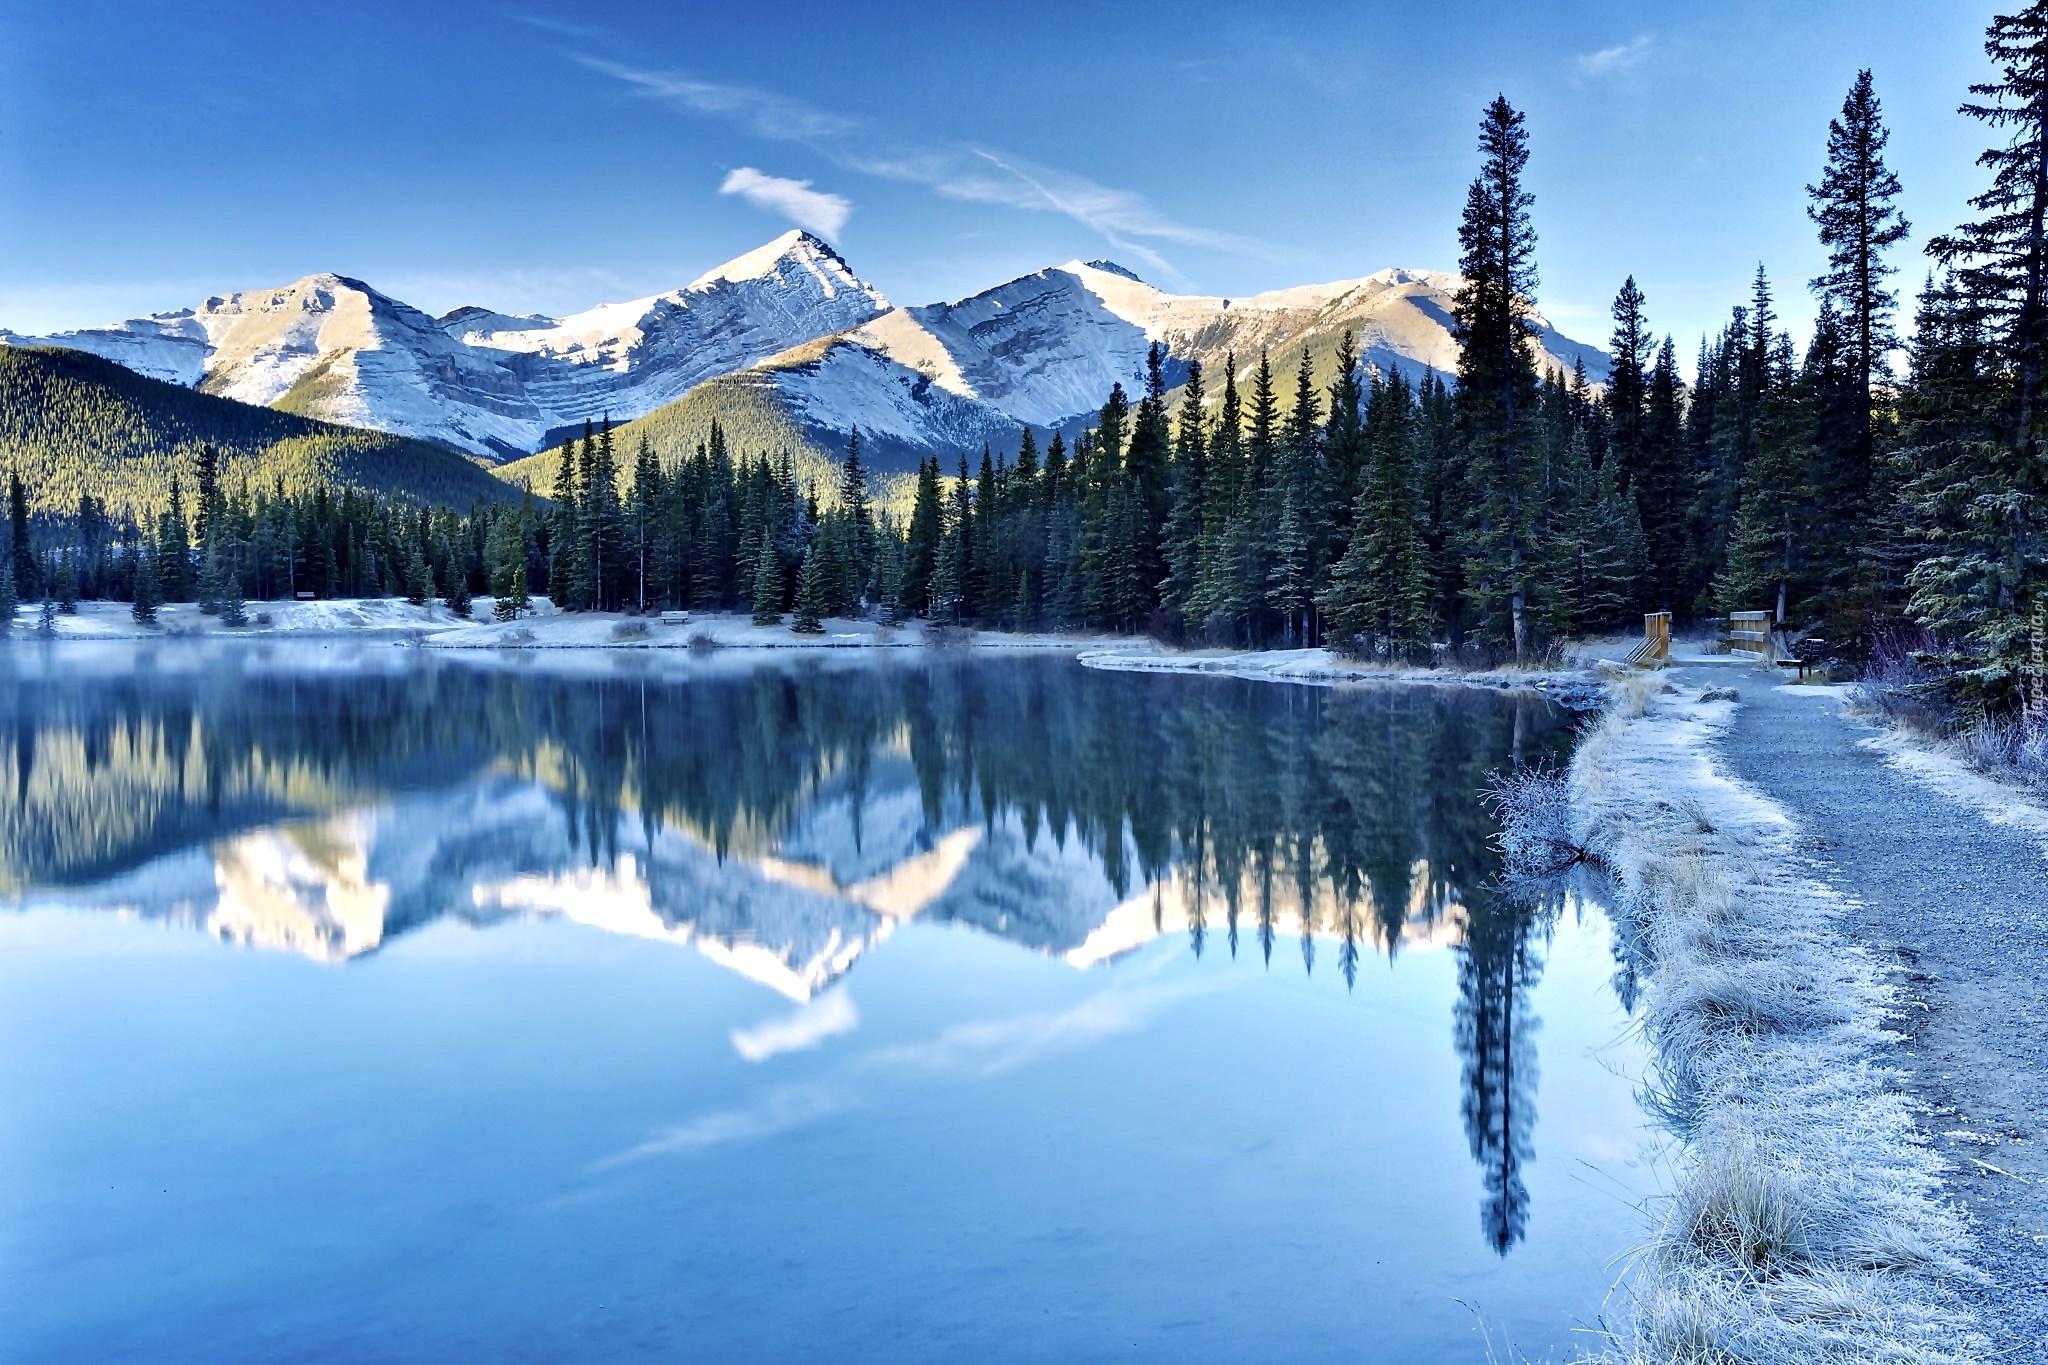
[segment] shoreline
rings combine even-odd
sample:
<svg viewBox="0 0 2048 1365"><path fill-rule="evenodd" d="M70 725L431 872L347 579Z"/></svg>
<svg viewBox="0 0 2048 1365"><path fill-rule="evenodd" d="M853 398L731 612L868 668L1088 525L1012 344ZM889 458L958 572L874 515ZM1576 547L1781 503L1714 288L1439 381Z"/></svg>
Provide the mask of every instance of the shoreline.
<svg viewBox="0 0 2048 1365"><path fill-rule="evenodd" d="M1502 668L1466 672L1446 668L1350 662L1328 649L1266 650L1169 650L1141 638L1128 648L1081 651L1077 659L1083 666L1108 671L1196 674L1320 686L1368 685L1393 683L1474 687L1488 690L1536 692L1573 709L1592 710L1605 703L1606 686L1599 674L1587 668L1533 669Z"/></svg>
<svg viewBox="0 0 2048 1365"><path fill-rule="evenodd" d="M1675 1186L1653 1208L1628 1292L1628 1321L1612 1337L1607 1359L1631 1362L1691 1358L1955 1361L1979 1358L1984 1339L1961 1291L1975 1280L1973 1236L1944 1186L1944 1164L1916 1131L1914 1106L1899 1080L1899 990L1841 924L1849 904L1797 849L1798 824L1786 810L1732 774L1722 751L1740 700L1700 701L1662 674L1619 682L1606 717L1581 745L1568 775L1575 835L1609 877L1624 969L1639 977L1638 1017L1657 1058L1645 1106L1674 1139Z"/></svg>
<svg viewBox="0 0 2048 1365"><path fill-rule="evenodd" d="M1172 649L1148 638L1095 633L1011 632L931 627L915 619L892 627L869 620L826 619L819 635L795 634L788 625L756 626L747 612L692 612L684 624L615 612L560 612L540 598L532 614L506 623L491 619L491 599L478 597L470 619L451 617L443 606L418 607L397 599L336 599L248 604L249 625L228 628L189 602L164 606L154 627L135 623L125 602L80 602L77 615L60 615L54 637L38 633L34 606L24 608L3 641L20 644L209 642L227 640L251 643L358 641L444 652L530 653L601 650L624 654L714 650L816 652L933 650L1074 654L1081 666L1106 671L1200 674L1317 686L1413 684L1534 692L1575 710L1596 710L1605 700L1605 681L1584 664L1551 669L1500 668L1467 672L1447 668L1349 662L1327 649L1262 650Z"/></svg>

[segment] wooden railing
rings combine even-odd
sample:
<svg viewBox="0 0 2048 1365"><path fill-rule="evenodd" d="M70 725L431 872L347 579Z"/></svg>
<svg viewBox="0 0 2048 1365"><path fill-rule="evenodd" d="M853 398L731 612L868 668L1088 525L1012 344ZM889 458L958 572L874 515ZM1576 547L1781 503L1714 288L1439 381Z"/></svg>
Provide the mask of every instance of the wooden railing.
<svg viewBox="0 0 2048 1365"><path fill-rule="evenodd" d="M1671 614L1667 612L1645 614L1645 638L1632 649L1626 661L1631 667L1658 668L1668 664L1670 657Z"/></svg>
<svg viewBox="0 0 2048 1365"><path fill-rule="evenodd" d="M1775 656L1771 630L1772 614L1767 611L1732 612L1728 618L1727 647L1729 652L1771 662Z"/></svg>

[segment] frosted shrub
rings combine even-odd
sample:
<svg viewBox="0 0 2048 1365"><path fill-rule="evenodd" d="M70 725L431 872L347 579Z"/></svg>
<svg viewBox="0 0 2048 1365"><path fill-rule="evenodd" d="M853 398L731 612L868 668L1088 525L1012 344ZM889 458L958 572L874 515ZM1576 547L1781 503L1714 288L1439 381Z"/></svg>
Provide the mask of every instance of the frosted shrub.
<svg viewBox="0 0 2048 1365"><path fill-rule="evenodd" d="M1564 771L1538 767L1521 767L1508 772L1492 774L1483 799L1501 826L1493 841L1502 853L1505 879L1511 884L1531 884L1549 880L1586 861L1584 843L1576 836L1569 778Z"/></svg>

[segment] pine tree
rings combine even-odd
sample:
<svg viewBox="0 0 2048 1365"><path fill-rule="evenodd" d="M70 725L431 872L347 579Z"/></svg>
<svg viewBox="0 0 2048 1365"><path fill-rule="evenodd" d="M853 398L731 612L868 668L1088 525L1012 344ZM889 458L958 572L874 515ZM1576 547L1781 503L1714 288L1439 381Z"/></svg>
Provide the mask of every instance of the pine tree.
<svg viewBox="0 0 2048 1365"><path fill-rule="evenodd" d="M161 519L158 538L160 584L164 600L168 602L192 601L194 584L192 580L189 527L180 480L174 475L171 481L169 504Z"/></svg>
<svg viewBox="0 0 2048 1365"><path fill-rule="evenodd" d="M763 536L757 557L752 585L752 620L754 624L768 626L781 624L782 617L783 579L779 553L772 538Z"/></svg>
<svg viewBox="0 0 2048 1365"><path fill-rule="evenodd" d="M1920 445L1915 500L1941 552L1915 571L1914 601L1929 619L1971 620L1974 639L2015 666L2024 633L2048 586L2048 454L2041 449L2048 367L2048 5L2033 2L2017 14L1994 17L1984 46L1999 79L1974 85L1962 111L1998 133L1998 142L1977 159L1993 176L1989 188L1969 201L1981 216L1928 243L1929 254L1951 269L1953 332L1972 332L1989 350L1984 367L1986 382L1973 388L1988 420L1981 436ZM1944 455L1952 462L1946 482L1978 500L1968 509L1945 510L1931 485L1943 477L1929 462Z"/></svg>
<svg viewBox="0 0 2048 1365"><path fill-rule="evenodd" d="M19 603L11 557L0 559L0 633L10 630L18 614Z"/></svg>
<svg viewBox="0 0 2048 1365"><path fill-rule="evenodd" d="M899 626L906 617L901 595L905 550L905 542L890 516L885 512L878 517L877 547L870 594L877 605L880 623L889 626Z"/></svg>
<svg viewBox="0 0 2048 1365"><path fill-rule="evenodd" d="M1731 536L1727 562L1717 583L1717 597L1726 610L1770 609L1778 622L1786 621L1805 595L1794 584L1808 569L1802 552L1803 514L1810 497L1808 476L1810 429L1804 418L1804 406L1793 390L1793 363L1790 337L1780 334L1772 343L1767 362L1771 373L1765 406L1759 416L1757 448L1745 464L1737 520Z"/></svg>
<svg viewBox="0 0 2048 1365"><path fill-rule="evenodd" d="M1230 532L1243 474L1243 439L1242 406L1235 379L1236 360L1234 352L1226 357L1225 385L1210 446L1203 490L1201 559L1198 584L1191 610L1207 630L1212 620L1232 621L1239 613L1231 560Z"/></svg>
<svg viewBox="0 0 2048 1365"><path fill-rule="evenodd" d="M934 622L956 625L963 617L965 541L970 529L962 524L964 517L958 513L942 518L939 524L940 539L934 558L934 567L927 590L927 617ZM959 495L965 499L964 461Z"/></svg>
<svg viewBox="0 0 2048 1365"><path fill-rule="evenodd" d="M412 605L424 608L435 594L431 570L421 545L415 540L406 572L407 601Z"/></svg>
<svg viewBox="0 0 2048 1365"><path fill-rule="evenodd" d="M201 614L218 616L223 598L223 579L226 573L226 565L217 537L205 543L198 592L198 603Z"/></svg>
<svg viewBox="0 0 2048 1365"><path fill-rule="evenodd" d="M162 597L157 548L146 539L134 550L134 566L131 613L134 620L141 624L155 624Z"/></svg>
<svg viewBox="0 0 2048 1365"><path fill-rule="evenodd" d="M912 615L926 611L943 535L943 496L937 457L932 456L920 462L914 502L907 530L901 596L903 608ZM1057 434L1054 439L1056 449L1060 446Z"/></svg>
<svg viewBox="0 0 2048 1365"><path fill-rule="evenodd" d="M1648 404L1649 367L1653 356L1654 343L1643 309L1646 299L1631 275L1625 280L1610 308L1615 326L1610 342L1612 353L1608 385L1603 402L1607 416L1606 455L1619 463L1617 486L1627 490L1635 480L1643 458L1645 418Z"/></svg>
<svg viewBox="0 0 2048 1365"><path fill-rule="evenodd" d="M76 614L80 595L80 586L76 563L76 553L70 549L66 549L61 557L57 574L56 594L60 609L66 614Z"/></svg>
<svg viewBox="0 0 2048 1365"><path fill-rule="evenodd" d="M1319 601L1330 637L1352 653L1407 657L1421 652L1429 643L1428 576L1416 463L1417 423L1409 388L1396 368L1386 380L1374 379L1363 432L1369 465L1357 499L1351 541L1333 569Z"/></svg>
<svg viewBox="0 0 2048 1365"><path fill-rule="evenodd" d="M570 440L561 447L551 497L554 507L549 516L547 594L558 610L574 610L580 577L577 567L578 492L576 477L576 444Z"/></svg>
<svg viewBox="0 0 2048 1365"><path fill-rule="evenodd" d="M451 562L445 577L445 589L442 595L445 606L451 615L457 619L470 619L473 606L473 598L468 579L468 574L459 563Z"/></svg>
<svg viewBox="0 0 2048 1365"><path fill-rule="evenodd" d="M1365 395L1361 385L1354 334L1348 327L1343 333L1335 356L1337 372L1329 391L1329 411L1322 437L1323 490L1319 499L1322 510L1321 535L1317 553L1318 563L1333 564L1350 543L1357 500L1370 473L1370 459L1364 440L1363 411Z"/></svg>
<svg viewBox="0 0 2048 1365"><path fill-rule="evenodd" d="M665 498L665 477L645 431L640 434L635 456L634 475L627 515L631 531L634 574L634 597L637 610L644 613L648 610L652 571L658 579L658 515Z"/></svg>
<svg viewBox="0 0 2048 1365"><path fill-rule="evenodd" d="M1198 360L1190 364L1178 415L1172 470L1172 507L1165 533L1165 555L1168 578L1164 588L1164 598L1177 612L1190 613L1199 603L1206 535L1204 516L1208 477L1208 448L1203 369Z"/></svg>
<svg viewBox="0 0 2048 1365"><path fill-rule="evenodd" d="M245 601L240 580L240 574L234 566L230 565L222 580L219 614L219 618L225 626L238 628L246 625L248 621Z"/></svg>
<svg viewBox="0 0 2048 1365"><path fill-rule="evenodd" d="M1896 269L1885 261L1882 253L1906 238L1911 228L1893 202L1902 190L1897 176L1885 166L1882 154L1888 139L1868 68L1859 72L1838 118L1830 122L1827 162L1819 185L1808 185L1809 213L1829 254L1828 271L1811 282L1814 291L1832 301L1843 322L1855 372L1862 376L1865 399L1860 458L1868 466L1875 444L1869 425L1871 388L1888 384L1891 374L1888 356L1897 343L1891 320L1898 299L1884 284Z"/></svg>
<svg viewBox="0 0 2048 1365"><path fill-rule="evenodd" d="M203 443L195 456L195 479L198 501L192 529L194 540L203 546L212 538L214 527L222 510L222 502L219 484L219 453L211 443Z"/></svg>
<svg viewBox="0 0 2048 1365"><path fill-rule="evenodd" d="M1529 154L1523 116L1499 96L1485 109L1480 136L1482 170L1471 186L1459 232L1463 283L1454 306L1455 333L1462 345L1456 401L1461 441L1468 453L1467 474L1475 494L1465 531L1466 591L1478 613L1480 628L1491 641L1510 645L1517 659L1527 657L1533 646L1528 611L1532 542L1540 511L1534 424L1537 381L1529 333L1537 278L1530 210L1535 200L1522 181Z"/></svg>
<svg viewBox="0 0 2048 1365"><path fill-rule="evenodd" d="M1664 611L1678 607L1677 590L1686 557L1685 516L1688 499L1683 443L1683 385L1677 374L1673 341L1667 336L1659 349L1649 380L1640 456L1632 486L1648 550L1654 600Z"/></svg>
<svg viewBox="0 0 2048 1365"><path fill-rule="evenodd" d="M29 598L40 596L40 585L38 581L38 565L31 541L30 522L25 489L17 471L10 474L9 489L9 512L11 559L11 570L17 594Z"/></svg>
<svg viewBox="0 0 2048 1365"><path fill-rule="evenodd" d="M867 596L873 568L876 534L865 469L861 461L861 437L856 424L850 431L846 454L841 466L839 490L839 510L847 524L840 595L843 601L856 612Z"/></svg>
<svg viewBox="0 0 2048 1365"><path fill-rule="evenodd" d="M1309 613L1313 603L1313 581L1319 571L1314 550L1321 537L1317 518L1320 496L1320 404L1313 382L1310 357L1305 347L1299 361L1294 401L1283 430L1277 474L1279 489L1279 513L1275 522L1266 600L1282 618L1285 639L1310 643Z"/></svg>
<svg viewBox="0 0 2048 1365"><path fill-rule="evenodd" d="M505 589L494 596L493 619L500 622L516 620L530 609L530 596L527 579L527 565L523 561L514 563Z"/></svg>
<svg viewBox="0 0 2048 1365"><path fill-rule="evenodd" d="M823 560L815 543L804 555L799 572L793 621L790 628L795 633L823 634L823 619L829 610Z"/></svg>

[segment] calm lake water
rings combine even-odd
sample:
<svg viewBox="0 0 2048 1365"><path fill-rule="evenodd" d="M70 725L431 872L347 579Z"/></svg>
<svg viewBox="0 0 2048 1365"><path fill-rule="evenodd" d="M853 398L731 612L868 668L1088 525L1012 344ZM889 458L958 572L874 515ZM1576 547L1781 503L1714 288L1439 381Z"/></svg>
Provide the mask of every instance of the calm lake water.
<svg viewBox="0 0 2048 1365"><path fill-rule="evenodd" d="M1534 698L1431 688L1315 689L1217 678L1096 674L1063 657L930 656L833 661L606 653L449 660L380 645L48 649L19 641L0 660L0 1092L0 1360L29 1361L1088 1360L1481 1361L1490 1336L1537 1361L1585 1344L1640 1221L1646 1129L1631 1094L1643 1060L1614 994L1610 930L1596 908L1515 906L1492 894L1486 771L1568 752L1570 717Z"/></svg>

